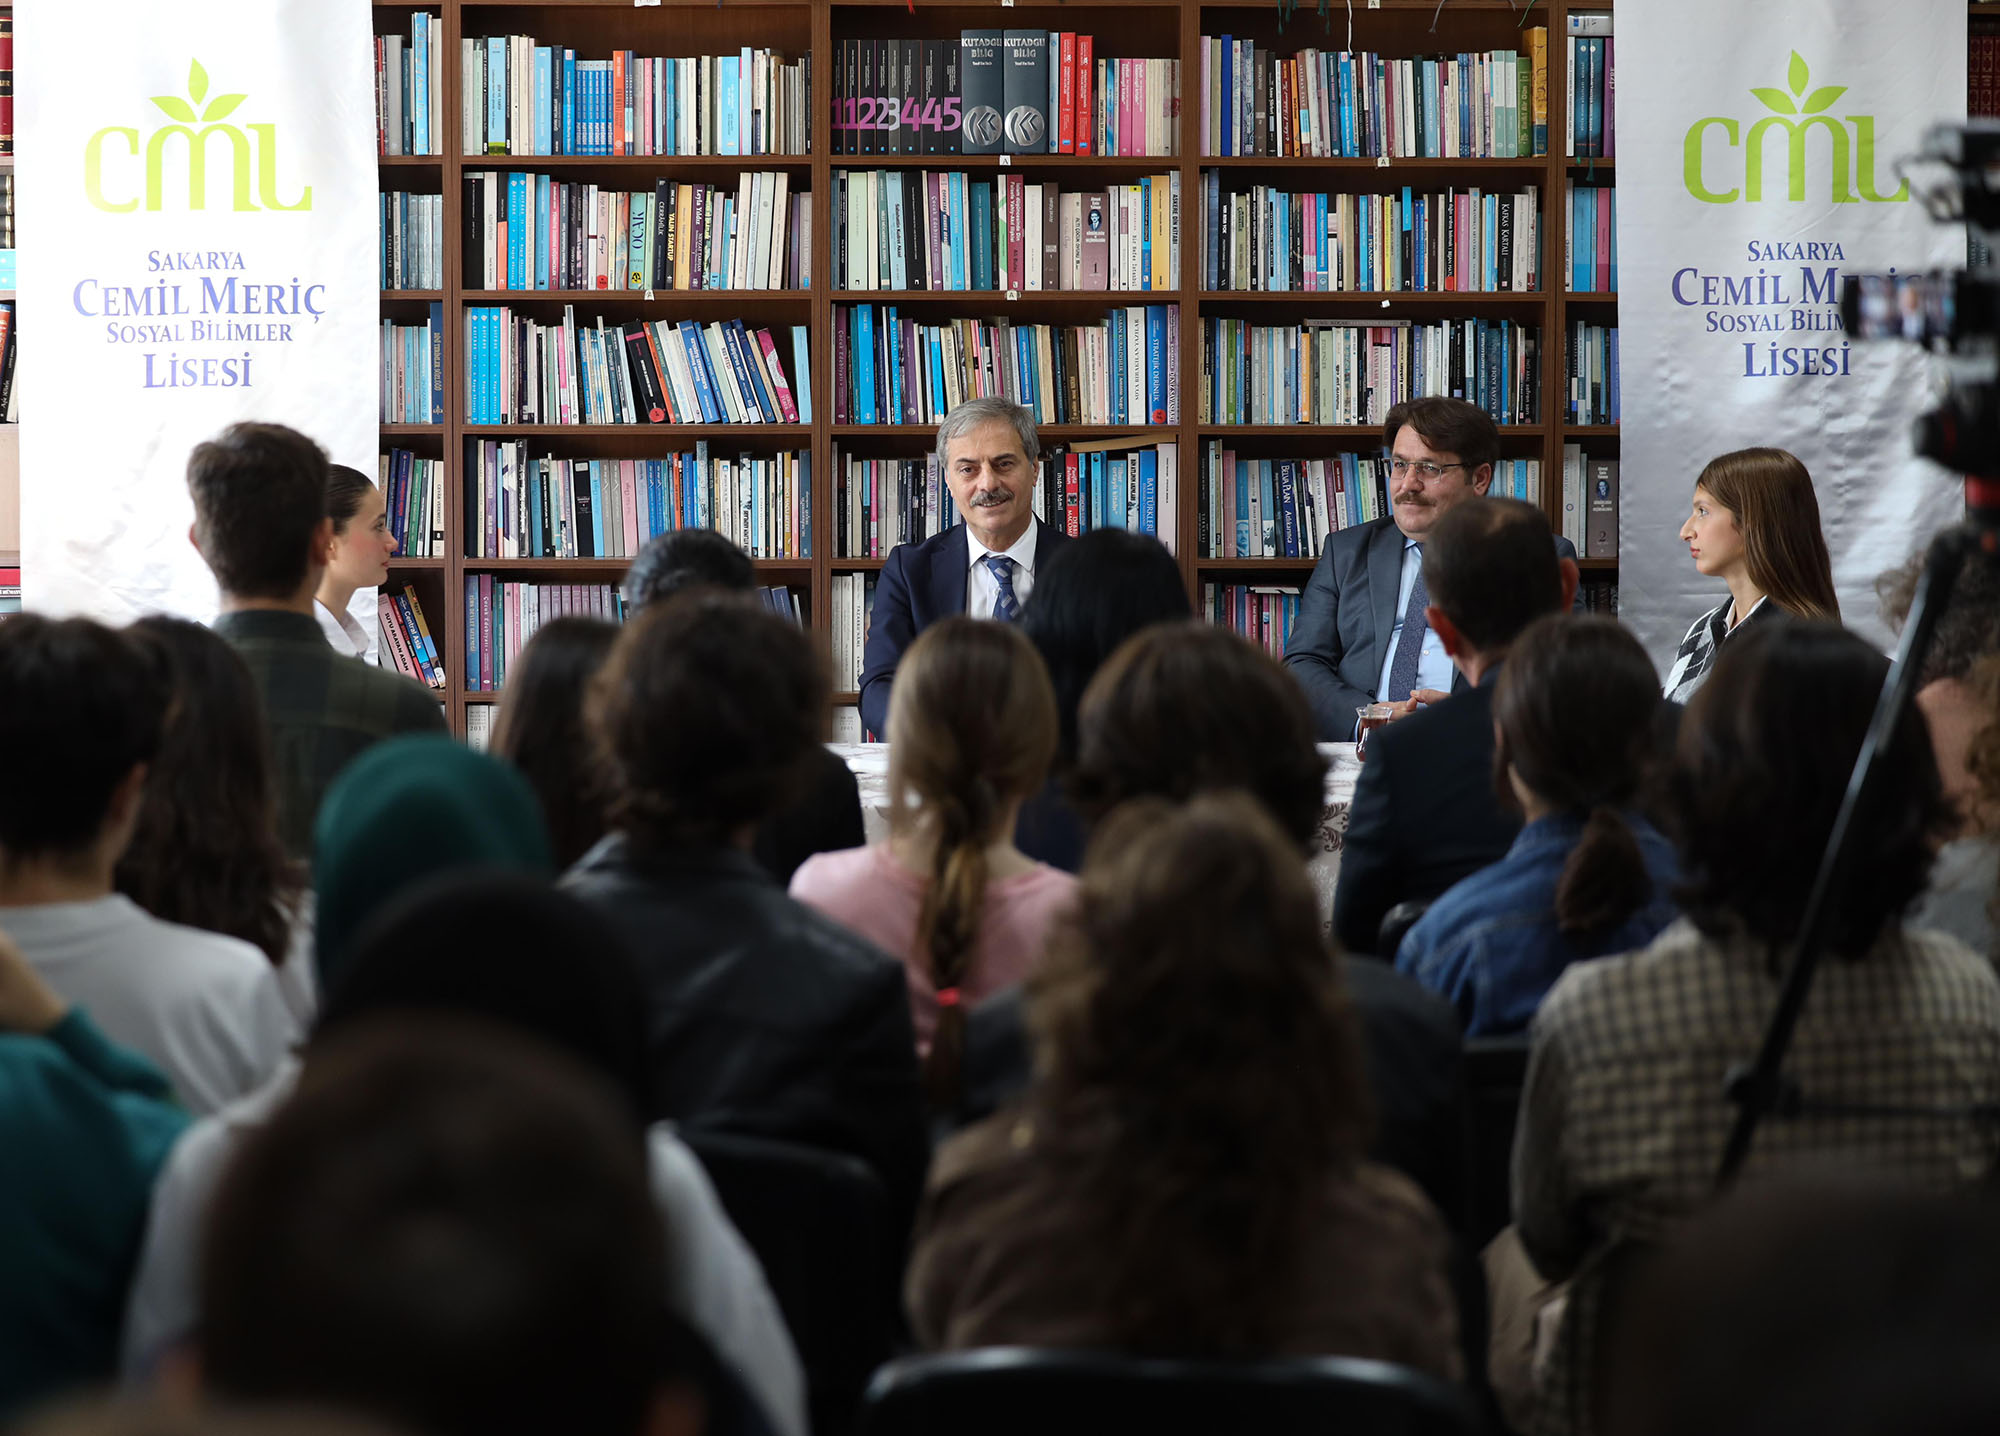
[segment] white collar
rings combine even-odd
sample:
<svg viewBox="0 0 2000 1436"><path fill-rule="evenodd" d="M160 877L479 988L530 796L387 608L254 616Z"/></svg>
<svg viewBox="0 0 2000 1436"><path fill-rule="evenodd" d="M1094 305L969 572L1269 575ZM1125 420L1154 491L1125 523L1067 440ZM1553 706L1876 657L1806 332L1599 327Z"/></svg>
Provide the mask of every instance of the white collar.
<svg viewBox="0 0 2000 1436"><path fill-rule="evenodd" d="M1034 570L1034 556L1040 520L1031 517L1031 521L1019 539L1004 553L1030 575ZM990 554L997 552L987 548L968 525L966 531L968 543L968 569L978 565Z"/></svg>

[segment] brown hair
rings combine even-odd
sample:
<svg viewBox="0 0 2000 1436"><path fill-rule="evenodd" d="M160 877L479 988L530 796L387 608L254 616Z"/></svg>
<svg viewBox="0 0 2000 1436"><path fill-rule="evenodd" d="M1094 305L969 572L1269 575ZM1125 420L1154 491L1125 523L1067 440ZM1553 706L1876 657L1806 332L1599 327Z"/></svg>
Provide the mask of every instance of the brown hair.
<svg viewBox="0 0 2000 1436"><path fill-rule="evenodd" d="M1706 464L1695 485L1732 514L1744 540L1747 569L1752 582L1778 606L1796 617L1837 622L1841 620L1814 487L1808 470L1794 454L1778 448L1749 448L1720 455Z"/></svg>
<svg viewBox="0 0 2000 1436"><path fill-rule="evenodd" d="M1449 397L1433 396L1410 399L1390 408L1384 422L1384 445L1391 449L1402 427L1411 427L1427 446L1438 453L1455 454L1466 467L1465 482L1470 483L1474 472L1481 466L1493 464L1499 459L1500 436L1493 419L1471 402Z"/></svg>
<svg viewBox="0 0 2000 1436"><path fill-rule="evenodd" d="M1654 723L1661 703L1658 676L1642 645L1614 619L1552 614L1531 624L1511 646L1494 695L1496 787L1510 806L1515 800L1507 769L1541 799L1565 812L1588 817L1582 837L1565 862L1554 899L1558 928L1567 936L1606 933L1634 913L1652 894L1652 883L1634 835L1621 812L1637 800L1653 744Z"/></svg>
<svg viewBox="0 0 2000 1436"><path fill-rule="evenodd" d="M282 425L242 421L229 427L214 439L196 445L188 459L187 480L195 511L194 531L199 551L225 594L246 598L289 598L302 587L314 563L314 535L328 518L329 466L325 452L310 438Z"/></svg>
<svg viewBox="0 0 2000 1436"><path fill-rule="evenodd" d="M1035 792L1046 773L1058 739L1053 687L1033 646L1014 626L952 616L932 625L911 645L898 667L889 710L891 822L898 830L927 826L934 841L932 872L918 921L915 950L940 993L960 986L972 964L987 881L985 849L1002 836L1000 825L1006 806ZM943 1109L956 1104L961 1086L965 1020L963 1004L941 1003L925 1073L932 1102Z"/></svg>
<svg viewBox="0 0 2000 1436"><path fill-rule="evenodd" d="M619 636L620 626L594 617L569 614L541 625L510 666L492 737L492 751L521 771L540 799L557 869L568 868L602 837L606 827L604 786L586 736L583 711L590 680L604 665Z"/></svg>
<svg viewBox="0 0 2000 1436"><path fill-rule="evenodd" d="M1044 1179L1098 1224L1083 1234L1108 1271L1098 1302L1114 1345L1140 1352L1237 1356L1272 1350L1300 1282L1295 1253L1320 1211L1320 1194L1362 1153L1369 1117L1358 1034L1297 848L1250 796L1222 792L1176 807L1152 799L1129 804L1101 825L1081 875L1077 902L1027 989L1038 1071L1029 1106Z"/></svg>
<svg viewBox="0 0 2000 1436"><path fill-rule="evenodd" d="M1537 619L1563 610L1563 571L1545 513L1531 504L1509 498L1474 497L1452 505L1439 514L1424 542L1422 574L1432 604L1445 614L1467 642L1486 656L1503 654L1519 634Z"/></svg>

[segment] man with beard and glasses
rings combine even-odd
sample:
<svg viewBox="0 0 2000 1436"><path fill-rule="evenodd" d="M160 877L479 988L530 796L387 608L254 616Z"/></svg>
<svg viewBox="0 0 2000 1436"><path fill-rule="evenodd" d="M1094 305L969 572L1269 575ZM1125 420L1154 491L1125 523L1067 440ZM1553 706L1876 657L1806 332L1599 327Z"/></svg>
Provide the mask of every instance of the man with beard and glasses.
<svg viewBox="0 0 2000 1436"><path fill-rule="evenodd" d="M943 617L962 614L975 618L1015 622L1033 586L1036 569L1065 537L1062 531L1035 518L1032 507L1039 446L1034 418L1028 408L1000 398L977 398L954 407L937 429L937 451L954 507L962 521L923 543L899 545L890 554L879 577L865 651L858 703L864 725L879 738L887 736L889 701L894 675L903 653L925 627Z"/></svg>
<svg viewBox="0 0 2000 1436"><path fill-rule="evenodd" d="M1321 741L1350 741L1357 736L1358 708L1376 702L1391 705L1391 718L1402 718L1467 686L1424 616L1430 600L1422 578L1424 540L1440 514L1461 501L1487 492L1499 452L1499 432L1492 420L1475 405L1455 398L1426 397L1396 405L1388 413L1383 430L1391 458L1390 494L1392 515L1341 529L1329 536L1307 588L1284 660L1306 690ZM1575 560L1575 546L1558 535L1553 540L1558 558Z"/></svg>

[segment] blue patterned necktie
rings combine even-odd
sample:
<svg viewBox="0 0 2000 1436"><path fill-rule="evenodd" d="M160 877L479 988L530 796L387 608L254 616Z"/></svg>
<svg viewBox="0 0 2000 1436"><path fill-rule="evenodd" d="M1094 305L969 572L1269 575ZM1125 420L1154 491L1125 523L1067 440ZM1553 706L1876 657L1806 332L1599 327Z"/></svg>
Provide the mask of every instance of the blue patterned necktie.
<svg viewBox="0 0 2000 1436"><path fill-rule="evenodd" d="M1005 554L995 555L990 554L983 559L996 580L998 590L993 617L999 621L1011 623L1017 620L1019 613L1019 605L1015 594L1013 573L1014 561Z"/></svg>
<svg viewBox="0 0 2000 1436"><path fill-rule="evenodd" d="M1421 564L1421 544L1416 547L1420 566L1405 610L1390 671L1388 689L1381 697L1381 701L1400 702L1410 697L1416 683L1423 640L1428 630L1425 615L1428 599Z"/></svg>

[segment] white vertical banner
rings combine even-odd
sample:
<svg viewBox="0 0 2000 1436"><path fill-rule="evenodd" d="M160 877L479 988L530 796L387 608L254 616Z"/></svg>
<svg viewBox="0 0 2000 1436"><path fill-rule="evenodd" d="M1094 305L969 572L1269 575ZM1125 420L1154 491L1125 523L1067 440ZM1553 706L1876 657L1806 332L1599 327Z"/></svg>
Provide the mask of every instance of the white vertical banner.
<svg viewBox="0 0 2000 1436"><path fill-rule="evenodd" d="M1963 266L1963 228L1936 224L1895 170L1933 124L1965 119L1967 18L1960 0L1819 0L1812 5L1746 4L1741 0L1679 0L1617 7L1615 80L1622 393L1620 609L1663 669L1691 621L1726 596L1722 584L1697 574L1679 537L1698 473L1710 457L1764 444L1794 451L1813 475L1845 622L1886 642L1872 582L1963 510L1954 476L1911 455L1910 420L1936 401L1931 361L1908 344L1848 342L1837 315L1841 275Z"/></svg>
<svg viewBox="0 0 2000 1436"><path fill-rule="evenodd" d="M28 607L118 621L159 609L206 620L217 610L216 585L186 537L193 514L184 476L190 448L238 419L283 422L312 436L339 462L375 473L379 423L376 139L370 13L366 0L206 0L200 4L97 0L88 5L28 4L15 7L17 178L21 214L18 307L26 344L21 372L22 578Z"/></svg>

